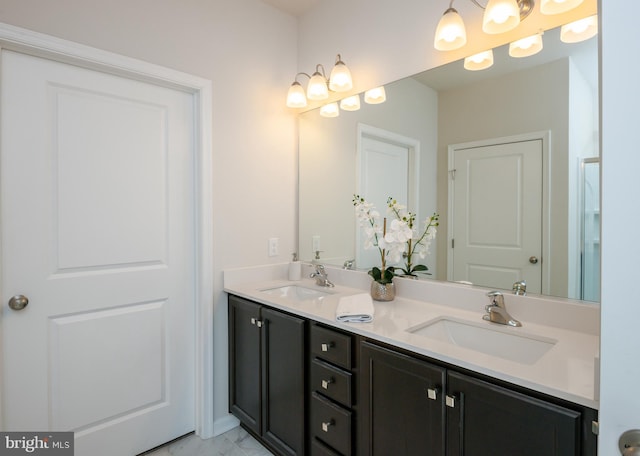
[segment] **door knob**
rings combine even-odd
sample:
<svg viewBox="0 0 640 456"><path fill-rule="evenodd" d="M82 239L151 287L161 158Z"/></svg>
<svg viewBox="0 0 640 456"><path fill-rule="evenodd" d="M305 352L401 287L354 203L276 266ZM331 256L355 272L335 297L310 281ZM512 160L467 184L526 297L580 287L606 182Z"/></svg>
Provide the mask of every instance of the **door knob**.
<svg viewBox="0 0 640 456"><path fill-rule="evenodd" d="M8 306L13 310L18 311L23 309L28 305L29 301L27 297L23 295L16 295L9 299Z"/></svg>
<svg viewBox="0 0 640 456"><path fill-rule="evenodd" d="M532 256L529 258L529 262L532 264L537 264L538 262L538 258L536 256Z"/></svg>
<svg viewBox="0 0 640 456"><path fill-rule="evenodd" d="M629 430L622 434L619 440L619 447L620 451L623 456L640 456L640 430Z"/></svg>

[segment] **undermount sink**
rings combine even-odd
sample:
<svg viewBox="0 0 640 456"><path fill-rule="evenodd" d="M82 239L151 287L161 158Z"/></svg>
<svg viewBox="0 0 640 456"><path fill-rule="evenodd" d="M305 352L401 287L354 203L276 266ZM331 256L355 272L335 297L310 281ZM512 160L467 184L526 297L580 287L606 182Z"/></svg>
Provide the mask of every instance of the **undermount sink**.
<svg viewBox="0 0 640 456"><path fill-rule="evenodd" d="M296 285L288 285L279 287L261 290L261 292L275 297L289 299L295 301L306 301L320 299L331 294L330 292L322 290L303 287Z"/></svg>
<svg viewBox="0 0 640 456"><path fill-rule="evenodd" d="M497 327L490 323L473 322L444 317L440 317L422 324L417 325L406 330L407 332L476 351L493 356L525 364L533 364L537 361L556 344L556 340L524 333L516 334L521 328L506 328Z"/></svg>

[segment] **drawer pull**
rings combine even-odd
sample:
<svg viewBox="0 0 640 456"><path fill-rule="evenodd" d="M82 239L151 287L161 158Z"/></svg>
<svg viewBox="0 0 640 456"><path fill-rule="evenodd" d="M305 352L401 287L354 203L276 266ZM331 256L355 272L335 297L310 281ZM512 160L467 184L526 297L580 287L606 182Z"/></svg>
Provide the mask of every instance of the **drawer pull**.
<svg viewBox="0 0 640 456"><path fill-rule="evenodd" d="M332 419L328 422L322 422L322 431L326 433L329 432L329 427L335 425L335 423L333 419Z"/></svg>
<svg viewBox="0 0 640 456"><path fill-rule="evenodd" d="M330 348L334 347L335 346L334 342L331 342L327 343L323 343L321 344L321 348L322 352L328 352Z"/></svg>
<svg viewBox="0 0 640 456"><path fill-rule="evenodd" d="M439 392L439 388L429 388L428 387L427 392L428 399L433 400L437 400L438 392Z"/></svg>
<svg viewBox="0 0 640 456"><path fill-rule="evenodd" d="M330 384L335 382L336 381L332 378L331 378L327 380L322 380L321 383L322 388L326 390L328 389Z"/></svg>

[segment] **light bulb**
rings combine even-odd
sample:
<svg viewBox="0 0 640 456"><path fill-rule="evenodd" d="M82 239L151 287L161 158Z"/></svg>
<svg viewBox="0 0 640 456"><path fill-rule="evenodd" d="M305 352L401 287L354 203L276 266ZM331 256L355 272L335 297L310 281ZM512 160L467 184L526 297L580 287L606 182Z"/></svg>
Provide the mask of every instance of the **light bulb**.
<svg viewBox="0 0 640 456"><path fill-rule="evenodd" d="M359 95L355 95L348 97L340 101L340 107L342 110L349 111L356 111L360 109L360 100Z"/></svg>
<svg viewBox="0 0 640 456"><path fill-rule="evenodd" d="M296 81L290 86L287 97L287 106L293 108L301 108L307 106L307 99L305 95L305 92L301 84Z"/></svg>
<svg viewBox="0 0 640 456"><path fill-rule="evenodd" d="M307 91L307 98L310 100L323 100L328 98L328 90L326 80L324 76L320 73L317 70L312 76L308 84Z"/></svg>
<svg viewBox="0 0 640 456"><path fill-rule="evenodd" d="M560 14L571 10L577 7L582 4L584 0L542 0L540 7L540 12L547 15Z"/></svg>
<svg viewBox="0 0 640 456"><path fill-rule="evenodd" d="M435 49L443 51L448 51L458 49L465 45L467 41L464 23L461 17L455 9L449 8L443 15L438 24L435 35L434 42Z"/></svg>
<svg viewBox="0 0 640 456"><path fill-rule="evenodd" d="M333 68L330 77L329 84L329 88L333 91L338 92L342 92L350 90L353 86L352 79L350 71L338 54L336 63Z"/></svg>
<svg viewBox="0 0 640 456"><path fill-rule="evenodd" d="M471 71L476 71L485 69L491 67L493 64L493 54L492 50L488 50L473 55L465 58L464 63L464 68Z"/></svg>
<svg viewBox="0 0 640 456"><path fill-rule="evenodd" d="M560 36L562 42L569 43L575 43L586 40L595 36L598 32L598 26L597 15L591 16L562 26Z"/></svg>
<svg viewBox="0 0 640 456"><path fill-rule="evenodd" d="M543 45L541 33L527 37L523 38L514 42L510 43L509 48L509 56L517 58L531 56L539 52L543 49Z"/></svg>
<svg viewBox="0 0 640 456"><path fill-rule="evenodd" d="M386 99L386 93L384 87L380 86L369 90L365 92L364 99L366 103L371 104L378 104L383 103Z"/></svg>
<svg viewBox="0 0 640 456"><path fill-rule="evenodd" d="M320 114L321 116L330 118L339 116L339 111L338 104L334 102L323 106L320 109Z"/></svg>
<svg viewBox="0 0 640 456"><path fill-rule="evenodd" d="M489 0L483 16L483 24L482 28L485 33L492 34L497 34L506 32L516 27L520 22L520 9L516 0Z"/></svg>

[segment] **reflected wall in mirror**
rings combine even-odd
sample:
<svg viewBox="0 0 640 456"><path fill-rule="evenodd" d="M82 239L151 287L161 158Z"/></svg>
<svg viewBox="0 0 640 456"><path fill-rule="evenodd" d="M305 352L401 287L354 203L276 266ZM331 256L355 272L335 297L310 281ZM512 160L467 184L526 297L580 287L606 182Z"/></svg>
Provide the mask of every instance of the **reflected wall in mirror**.
<svg viewBox="0 0 640 456"><path fill-rule="evenodd" d="M584 163L598 163L597 38L574 44L560 43L558 30L545 31L543 52L531 57L516 59L508 57L508 45L494 50L495 62L492 68L479 72L465 71L460 60L386 85L387 101L381 105L363 105L360 111L344 112L337 118L321 118L316 109L300 114L299 121L299 252L302 260L312 260L318 249L321 262L339 265L358 256L357 269L367 269L372 266L358 251L357 230L351 198L355 192L369 199L365 191L375 188L380 195L398 191L397 179L384 171L375 176L369 175L366 149L371 142L405 147L410 157L406 180L407 204L421 221L434 212L441 214L437 237L425 262L433 279L467 281L487 287L510 289L514 278L527 280L533 284L539 280L539 287L528 292L578 299L598 300L599 273L597 269L599 220L593 192L593 178L585 185ZM473 194L482 197L482 207L471 220L496 238L476 243L491 256L498 256L495 239L505 240L507 249L520 244L524 225L519 213L510 226L503 212L493 213L491 208L505 207L489 198L510 196L514 204L528 198L541 202L526 225L540 225L539 251L523 253L522 264L497 279L486 273L487 267L465 267L461 273L453 266L460 263L455 248L463 243L474 244L473 234L459 231L461 222L454 223L455 176L478 184ZM518 184L523 164L516 161L513 170L497 167L489 160L455 162L456 151L520 142L538 140L541 152L540 195L533 195ZM512 225L511 237L497 235ZM382 214L385 210L384 201L374 201ZM512 184L516 190L500 191Z"/></svg>

